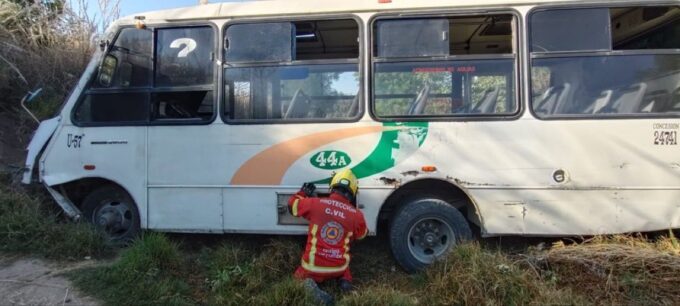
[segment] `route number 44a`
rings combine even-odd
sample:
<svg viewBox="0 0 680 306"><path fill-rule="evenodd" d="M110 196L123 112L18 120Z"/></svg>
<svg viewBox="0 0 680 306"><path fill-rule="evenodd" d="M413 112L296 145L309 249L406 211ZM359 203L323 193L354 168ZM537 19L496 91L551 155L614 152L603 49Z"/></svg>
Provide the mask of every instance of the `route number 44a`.
<svg viewBox="0 0 680 306"><path fill-rule="evenodd" d="M339 151L322 151L313 155L309 162L313 165L318 168L325 169L330 169L330 170L343 168L347 166L351 163L351 159L346 153Z"/></svg>

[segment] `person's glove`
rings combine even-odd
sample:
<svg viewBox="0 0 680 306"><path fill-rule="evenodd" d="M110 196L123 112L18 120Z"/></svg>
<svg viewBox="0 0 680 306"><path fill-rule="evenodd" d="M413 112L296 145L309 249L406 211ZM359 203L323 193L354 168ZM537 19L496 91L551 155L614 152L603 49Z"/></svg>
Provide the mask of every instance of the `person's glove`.
<svg viewBox="0 0 680 306"><path fill-rule="evenodd" d="M304 183L301 189L305 195L310 197L313 196L314 196L316 190L316 186L312 183Z"/></svg>

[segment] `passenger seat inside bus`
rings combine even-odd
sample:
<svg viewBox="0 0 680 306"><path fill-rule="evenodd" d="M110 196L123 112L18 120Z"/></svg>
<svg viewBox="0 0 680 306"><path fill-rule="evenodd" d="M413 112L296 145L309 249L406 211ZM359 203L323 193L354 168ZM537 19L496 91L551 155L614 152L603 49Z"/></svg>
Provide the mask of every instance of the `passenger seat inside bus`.
<svg viewBox="0 0 680 306"><path fill-rule="evenodd" d="M292 119L307 118L310 107L310 98L303 92L302 88L298 88L295 92L287 109L282 119Z"/></svg>
<svg viewBox="0 0 680 306"><path fill-rule="evenodd" d="M212 91L188 91L184 92L174 92L158 93L153 95L153 116L154 120L174 120L178 119L191 120L195 120L202 119L206 120L212 117L213 111L213 96Z"/></svg>
<svg viewBox="0 0 680 306"><path fill-rule="evenodd" d="M411 106L407 114L410 115L419 115L423 114L423 112L427 103L428 98L430 91L431 88L429 84L424 84L423 88L420 91L411 105Z"/></svg>
<svg viewBox="0 0 680 306"><path fill-rule="evenodd" d="M484 114L489 113L494 113L496 109L497 100L500 89L499 87L493 87L485 90L482 98L478 104L474 108L472 112L475 113L480 113Z"/></svg>
<svg viewBox="0 0 680 306"><path fill-rule="evenodd" d="M610 103L613 92L612 90L603 90L599 95L593 102L592 104L585 108L582 112L582 113L587 114L594 114L599 112Z"/></svg>
<svg viewBox="0 0 680 306"><path fill-rule="evenodd" d="M565 103L570 92L571 88L570 83L563 83L562 85L549 87L539 99L538 103L536 103L537 107L533 110L539 114L555 114Z"/></svg>
<svg viewBox="0 0 680 306"><path fill-rule="evenodd" d="M637 83L627 87L616 91L618 97L608 105L602 108L599 113L633 114L639 112L647 87L646 83Z"/></svg>

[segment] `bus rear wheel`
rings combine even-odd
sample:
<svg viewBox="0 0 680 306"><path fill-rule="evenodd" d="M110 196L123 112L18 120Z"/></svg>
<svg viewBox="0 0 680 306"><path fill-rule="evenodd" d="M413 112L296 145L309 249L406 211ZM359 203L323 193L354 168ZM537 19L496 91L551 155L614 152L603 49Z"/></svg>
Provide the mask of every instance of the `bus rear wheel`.
<svg viewBox="0 0 680 306"><path fill-rule="evenodd" d="M140 231L140 218L136 205L130 195L125 191L115 186L104 186L98 188L93 191L84 199L82 208L84 219L93 224L104 232L109 240L115 243L127 243L136 237Z"/></svg>
<svg viewBox="0 0 680 306"><path fill-rule="evenodd" d="M439 258L443 257L458 244L472 239L472 233L469 224L461 212L443 200L431 198L414 200L404 205L396 214L390 223L389 236L392 253L397 262L409 273L417 272L430 265Z"/></svg>

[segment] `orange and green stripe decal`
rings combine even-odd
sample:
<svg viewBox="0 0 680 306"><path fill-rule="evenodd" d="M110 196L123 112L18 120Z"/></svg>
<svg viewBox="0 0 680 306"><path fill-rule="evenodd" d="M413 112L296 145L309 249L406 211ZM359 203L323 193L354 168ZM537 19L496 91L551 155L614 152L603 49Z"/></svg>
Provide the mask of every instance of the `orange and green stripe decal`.
<svg viewBox="0 0 680 306"><path fill-rule="evenodd" d="M307 154L325 145L348 138L382 132L381 137L376 147L367 157L351 169L359 179L373 175L394 167L395 161L392 155L392 151L399 148L398 137L400 131L412 134L420 134L418 146L422 145L427 135L428 122L393 122L385 123L381 126L370 126L347 128L314 133L299 137L276 144L257 154L242 165L236 172L231 180L231 185L280 185L288 169L298 160ZM330 182L330 178L324 178L314 182L322 184Z"/></svg>

